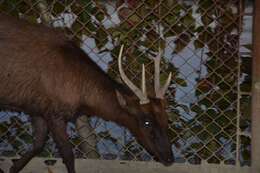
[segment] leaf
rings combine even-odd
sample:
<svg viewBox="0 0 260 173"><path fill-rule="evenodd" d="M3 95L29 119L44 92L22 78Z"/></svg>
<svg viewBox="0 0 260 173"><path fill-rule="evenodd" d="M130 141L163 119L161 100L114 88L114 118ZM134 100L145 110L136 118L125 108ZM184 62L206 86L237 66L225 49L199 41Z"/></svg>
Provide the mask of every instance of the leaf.
<svg viewBox="0 0 260 173"><path fill-rule="evenodd" d="M74 33L78 33L81 34L82 26L79 22L75 21L72 25L71 27ZM88 34L87 33L87 35L88 35Z"/></svg>
<svg viewBox="0 0 260 173"><path fill-rule="evenodd" d="M250 118L251 114L251 103L252 105L251 100L252 98L248 96L242 96L240 100L240 107L243 117L246 118L250 119L251 117Z"/></svg>
<svg viewBox="0 0 260 173"><path fill-rule="evenodd" d="M203 48L204 46L204 44L200 41L199 40L195 40L194 43L195 50L196 49Z"/></svg>
<svg viewBox="0 0 260 173"><path fill-rule="evenodd" d="M96 14L95 17L99 22L100 20L100 22L104 20L105 16L103 12L100 12Z"/></svg>
<svg viewBox="0 0 260 173"><path fill-rule="evenodd" d="M96 26L92 23L90 22L89 22L83 26L86 27L88 29L88 33L89 31L93 32L97 30ZM83 30L86 31L86 29Z"/></svg>
<svg viewBox="0 0 260 173"><path fill-rule="evenodd" d="M83 7L85 8L81 10L83 10L78 16L79 20L83 23L86 23L91 21L91 17L89 13L90 10L92 10L92 7L90 6L86 6L88 7Z"/></svg>
<svg viewBox="0 0 260 173"><path fill-rule="evenodd" d="M178 78L176 80L175 78L175 83L181 86L182 87L186 87L187 85L187 83L184 79Z"/></svg>
<svg viewBox="0 0 260 173"><path fill-rule="evenodd" d="M186 113L189 113L190 112L190 108L186 105L178 104L177 106L181 107Z"/></svg>
<svg viewBox="0 0 260 173"><path fill-rule="evenodd" d="M184 26L189 27L192 25L195 25L195 20L192 15L192 10L190 10L187 15L186 15L181 19L183 20L181 20L184 25Z"/></svg>
<svg viewBox="0 0 260 173"><path fill-rule="evenodd" d="M247 44L245 45L241 45L246 48L247 48L247 49L252 51L253 49L253 45L251 44Z"/></svg>
<svg viewBox="0 0 260 173"><path fill-rule="evenodd" d="M172 111L173 112L168 113L169 119L173 122L177 121L178 119L178 114L176 112Z"/></svg>
<svg viewBox="0 0 260 173"><path fill-rule="evenodd" d="M12 142L12 146L16 149L19 149L22 145L23 147L23 143L19 140L15 140Z"/></svg>
<svg viewBox="0 0 260 173"><path fill-rule="evenodd" d="M187 32L183 33L179 36L179 38L175 40L176 47L175 48L174 52L177 53L181 51L189 44L191 37L189 33Z"/></svg>
<svg viewBox="0 0 260 173"><path fill-rule="evenodd" d="M163 18L163 21L167 23L166 27L167 26L172 26L170 25L175 24L178 18L178 17L171 14L167 15L167 16Z"/></svg>
<svg viewBox="0 0 260 173"><path fill-rule="evenodd" d="M108 40L107 35L107 33L106 33L104 28L102 27L100 27L97 31L95 35L96 47L97 45L98 49L102 49L100 48L104 47Z"/></svg>
<svg viewBox="0 0 260 173"><path fill-rule="evenodd" d="M204 30L204 26L200 26L198 27L197 27L195 31L198 33L202 32Z"/></svg>
<svg viewBox="0 0 260 173"><path fill-rule="evenodd" d="M6 122L1 122L0 127L0 136L3 136L4 133L8 131L8 124L7 126Z"/></svg>
<svg viewBox="0 0 260 173"><path fill-rule="evenodd" d="M178 136L177 133L170 129L169 131L168 129L168 134L170 139L174 139Z"/></svg>
<svg viewBox="0 0 260 173"><path fill-rule="evenodd" d="M79 15L83 12L90 12L93 7L92 3L90 3L90 0L78 0L76 1L70 2L70 7L73 13ZM52 1L47 4L50 4L53 0Z"/></svg>
<svg viewBox="0 0 260 173"><path fill-rule="evenodd" d="M203 9L204 10L208 9L211 5L212 7L212 4L214 4L213 0L200 0L199 3L199 7Z"/></svg>
<svg viewBox="0 0 260 173"><path fill-rule="evenodd" d="M34 141L33 140L32 136L26 133L24 133L18 137L21 138L25 143L30 144Z"/></svg>
<svg viewBox="0 0 260 173"><path fill-rule="evenodd" d="M165 37L171 37L176 35L176 33L171 29L167 29L167 30L164 34Z"/></svg>
<svg viewBox="0 0 260 173"><path fill-rule="evenodd" d="M13 10L16 9L16 4L20 1L16 0L3 0L5 1L0 1L1 2L0 5L0 11L5 11L10 12L8 13L14 16L18 16L19 11L17 10Z"/></svg>
<svg viewBox="0 0 260 173"><path fill-rule="evenodd" d="M191 111L195 112L195 113L199 114L203 113L203 112L202 108L198 105L197 104L193 104L191 107Z"/></svg>
<svg viewBox="0 0 260 173"><path fill-rule="evenodd" d="M204 80L199 81L197 87L197 89L205 93L206 93L212 89L212 85L211 82L206 79L202 79Z"/></svg>
<svg viewBox="0 0 260 173"><path fill-rule="evenodd" d="M110 35L114 38L120 37L121 33L120 31L114 28L110 28L106 31L108 31Z"/></svg>
<svg viewBox="0 0 260 173"><path fill-rule="evenodd" d="M26 16L25 19L31 23L37 23L37 21L38 17L34 15L29 15L31 16Z"/></svg>
<svg viewBox="0 0 260 173"><path fill-rule="evenodd" d="M149 8L154 8L158 3L158 1L156 0L146 0L145 2L147 6L151 7Z"/></svg>
<svg viewBox="0 0 260 173"><path fill-rule="evenodd" d="M63 12L64 12L66 6L67 5L59 2L60 1L55 1L55 3L53 5L52 12L57 15Z"/></svg>
<svg viewBox="0 0 260 173"><path fill-rule="evenodd" d="M206 129L207 129L207 132L208 130L211 134L216 135L218 132L219 134L219 132L221 129L217 124L213 122L214 123L210 123L210 125L208 125Z"/></svg>
<svg viewBox="0 0 260 173"><path fill-rule="evenodd" d="M206 28L203 32L199 33L199 40L203 42L205 44L210 43L208 42L213 43L209 41L213 40L212 39L213 33L211 32L211 28L207 27L209 28Z"/></svg>
<svg viewBox="0 0 260 173"><path fill-rule="evenodd" d="M220 21L223 26L227 26L234 22L235 19L237 18L233 13L231 8L229 8L225 10L225 14L224 12L223 15L221 17L219 23Z"/></svg>
<svg viewBox="0 0 260 173"><path fill-rule="evenodd" d="M214 21L214 19L206 13L207 14L205 14L201 16L201 20L205 27L207 26Z"/></svg>
<svg viewBox="0 0 260 173"><path fill-rule="evenodd" d="M94 17L95 16L96 19L101 22L105 17L105 15L103 11L101 10L105 10L101 7L95 7L91 9L91 13ZM101 8L103 9L100 9Z"/></svg>
<svg viewBox="0 0 260 173"><path fill-rule="evenodd" d="M211 141L207 144L207 148L208 148L212 151L217 151L217 149L218 149L222 146L219 144L214 140L213 140Z"/></svg>
<svg viewBox="0 0 260 173"><path fill-rule="evenodd" d="M201 105L205 105L206 107L210 107L212 104L213 103L209 100L205 98L206 99L204 99L201 100L197 103Z"/></svg>
<svg viewBox="0 0 260 173"><path fill-rule="evenodd" d="M133 14L132 15L128 17L128 21L133 24L132 25L136 24L134 23L139 23L142 19L136 14L135 13Z"/></svg>

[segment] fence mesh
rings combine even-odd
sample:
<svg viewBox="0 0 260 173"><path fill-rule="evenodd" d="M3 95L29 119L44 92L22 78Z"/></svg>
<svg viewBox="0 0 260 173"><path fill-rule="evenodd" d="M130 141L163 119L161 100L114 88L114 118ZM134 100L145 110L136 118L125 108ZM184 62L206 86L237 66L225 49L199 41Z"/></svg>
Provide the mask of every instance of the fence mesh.
<svg viewBox="0 0 260 173"><path fill-rule="evenodd" d="M126 48L124 64L124 68L127 74L136 84L140 84L141 64L146 64L148 83L151 89L153 85L153 63L151 57L158 53L160 47L163 51L163 60L161 70L161 80L165 81L169 72L173 72L173 79L167 94L169 105L168 111L169 117L169 133L176 162L188 162L194 164L199 164L203 161L210 163L217 163L250 165L250 126L251 56L251 44L252 6L251 1L229 0L225 1L213 0L113 0L104 1L98 0L0 0L0 12L6 13L24 18L32 22L49 24L55 27L62 27L68 36L76 38L82 48L100 67L116 80L120 80L117 67L117 57L120 45L124 43ZM96 117L92 117L84 122L87 126L87 134L81 135L78 130L84 131L84 126L69 124L68 129L76 156L80 158L96 157L101 159L152 160L151 156L138 144L128 130L111 122L106 122ZM0 117L0 156L10 156L21 155L32 146L31 126L28 115L9 112L1 112ZM50 137L41 156L48 157L59 157L57 150Z"/></svg>

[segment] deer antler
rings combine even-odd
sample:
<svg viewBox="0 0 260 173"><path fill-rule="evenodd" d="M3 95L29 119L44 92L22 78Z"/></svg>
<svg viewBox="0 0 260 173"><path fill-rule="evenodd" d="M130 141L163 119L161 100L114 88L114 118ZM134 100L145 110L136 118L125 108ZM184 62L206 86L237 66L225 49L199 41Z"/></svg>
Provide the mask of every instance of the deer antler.
<svg viewBox="0 0 260 173"><path fill-rule="evenodd" d="M154 58L153 57L154 63L154 87L155 93L157 98L163 99L167 89L168 89L169 86L171 81L172 75L172 73L170 73L165 84L161 88L160 83L160 64L162 53L160 48L159 51L158 55Z"/></svg>
<svg viewBox="0 0 260 173"><path fill-rule="evenodd" d="M150 101L147 96L145 78L145 67L143 63L142 68L142 90L141 90L133 84L129 78L126 75L122 67L122 56L124 45L122 45L120 49L120 51L118 59L118 63L120 75L122 79L126 84L134 93L140 100L140 104L146 104L150 102Z"/></svg>

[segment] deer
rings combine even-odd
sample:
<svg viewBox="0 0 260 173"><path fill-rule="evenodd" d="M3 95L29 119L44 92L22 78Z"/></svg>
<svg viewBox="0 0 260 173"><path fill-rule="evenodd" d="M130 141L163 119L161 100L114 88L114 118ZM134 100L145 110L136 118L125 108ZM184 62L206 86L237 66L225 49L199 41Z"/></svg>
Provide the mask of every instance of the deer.
<svg viewBox="0 0 260 173"><path fill-rule="evenodd" d="M42 151L48 134L50 133L57 147L68 172L69 173L75 173L75 161L71 143L69 141L69 137L66 132L66 127L68 122L73 122L78 116L85 115L90 116L95 115L105 120L114 122L121 126L126 127L134 136L141 145L158 161L166 166L170 166L174 162L174 158L169 137L167 133L168 127L168 118L166 110L167 102L165 98L165 94L171 82L172 73L170 73L165 84L161 87L160 80L160 61L162 55L160 54L153 58L154 62L154 88L155 92L154 96L148 95L146 89L145 68L142 64L142 77L141 88L139 88L129 79L124 71L122 63L122 58L124 50L124 45L121 46L118 57L118 65L119 71L123 84L113 79L106 73L76 44L74 40L67 37L63 34L63 30L49 27L39 24L34 24L23 19L19 19L8 15L0 14L0 110L9 111L24 112L30 116L33 130L33 147L18 159L14 161L10 169L10 173L17 173L21 171L30 160Z"/></svg>

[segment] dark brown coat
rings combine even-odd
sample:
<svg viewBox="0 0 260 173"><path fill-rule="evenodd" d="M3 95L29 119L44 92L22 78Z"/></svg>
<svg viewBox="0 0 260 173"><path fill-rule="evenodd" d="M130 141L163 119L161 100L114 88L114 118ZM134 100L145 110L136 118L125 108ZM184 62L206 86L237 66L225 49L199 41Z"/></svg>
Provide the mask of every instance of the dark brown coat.
<svg viewBox="0 0 260 173"><path fill-rule="evenodd" d="M159 99L150 98L151 103L144 105L140 105L137 97L127 88L119 84L113 80L106 74L78 47L70 40L63 35L62 31L45 27L41 25L31 24L25 21L0 14L0 104L2 109L8 109L19 110L31 115L34 128L34 147L32 151L28 151L22 158L15 162L10 171L12 173L19 172L30 160L34 156L42 150L48 131L52 133L54 140L57 144L69 173L75 173L73 154L66 133L66 123L81 114L96 115L106 120L113 121L128 128L142 145L160 161L166 165L172 163L173 159L171 148L167 134L167 116L165 109L164 101ZM148 121L150 125L144 125Z"/></svg>

